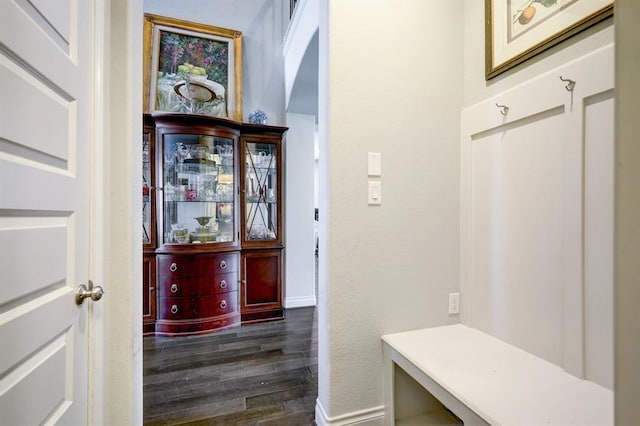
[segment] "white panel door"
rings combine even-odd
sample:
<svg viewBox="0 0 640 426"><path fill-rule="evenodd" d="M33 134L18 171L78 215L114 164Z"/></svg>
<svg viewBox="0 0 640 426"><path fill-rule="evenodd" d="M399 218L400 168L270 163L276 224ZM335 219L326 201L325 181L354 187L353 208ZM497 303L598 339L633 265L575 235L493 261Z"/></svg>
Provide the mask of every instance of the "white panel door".
<svg viewBox="0 0 640 426"><path fill-rule="evenodd" d="M89 272L90 171L93 70L92 40L94 12L92 0L59 0L55 2L35 0L1 0L0 5L0 339L2 345L0 352L0 423L9 425L62 424L88 424L88 332L90 328L91 302L76 306L74 299L75 288L80 283L87 283Z"/></svg>

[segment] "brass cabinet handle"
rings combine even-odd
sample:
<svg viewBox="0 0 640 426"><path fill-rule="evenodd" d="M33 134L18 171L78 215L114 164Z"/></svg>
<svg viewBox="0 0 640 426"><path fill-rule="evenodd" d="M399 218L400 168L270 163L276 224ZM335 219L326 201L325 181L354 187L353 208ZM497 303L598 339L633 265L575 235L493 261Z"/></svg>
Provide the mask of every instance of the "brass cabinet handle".
<svg viewBox="0 0 640 426"><path fill-rule="evenodd" d="M227 288L227 282L225 280L221 280L220 284L219 285L221 289L223 289Z"/></svg>
<svg viewBox="0 0 640 426"><path fill-rule="evenodd" d="M178 312L178 306L176 305L172 305L171 310L172 313L175 314Z"/></svg>
<svg viewBox="0 0 640 426"><path fill-rule="evenodd" d="M227 302L224 300L223 299L220 303L220 309L221 307L223 309L227 307Z"/></svg>
<svg viewBox="0 0 640 426"><path fill-rule="evenodd" d="M176 263L172 263L170 267L170 271L174 272L178 269L178 265Z"/></svg>
<svg viewBox="0 0 640 426"><path fill-rule="evenodd" d="M171 287L170 290L172 293L176 293L178 290L178 285L174 283Z"/></svg>
<svg viewBox="0 0 640 426"><path fill-rule="evenodd" d="M227 265L226 261L224 260L223 259L220 263L220 268L222 269L226 269Z"/></svg>

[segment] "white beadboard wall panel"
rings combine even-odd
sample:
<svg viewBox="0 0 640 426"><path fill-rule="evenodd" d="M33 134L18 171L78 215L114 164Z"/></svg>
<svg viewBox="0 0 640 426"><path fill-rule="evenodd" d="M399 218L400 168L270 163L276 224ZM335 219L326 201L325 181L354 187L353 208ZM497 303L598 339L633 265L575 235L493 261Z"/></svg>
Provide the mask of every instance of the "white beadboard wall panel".
<svg viewBox="0 0 640 426"><path fill-rule="evenodd" d="M585 100L585 245L584 249L585 267L585 377L613 390L613 261L614 145L613 134L614 104L613 91L608 91Z"/></svg>
<svg viewBox="0 0 640 426"><path fill-rule="evenodd" d="M520 124L472 141L472 264L473 290L471 295L474 301L472 315L475 327L494 335L556 364L563 363L562 329L557 325L563 321L561 296L563 263L562 253L563 239L562 184L563 167L562 142L568 138L562 114L554 114L541 120L519 120Z"/></svg>
<svg viewBox="0 0 640 426"><path fill-rule="evenodd" d="M576 376L592 378L605 385L612 374L608 369L613 365L608 352L612 347L612 319L593 305L605 294L612 297L612 289L602 282L607 273L606 261L592 262L593 258L611 254L611 246L601 245L613 231L599 228L603 213L594 214L596 204L607 202L612 206L611 189L602 188L602 182L592 183L600 175L612 173L613 164L596 151L591 152L593 143L613 146L613 118L610 99L613 86L613 45L608 46L463 110L462 117L461 174L461 322L484 331L558 365ZM574 91L567 91L561 77L577 81ZM508 106L508 113L504 116L496 104ZM607 346L603 356L594 349L599 345ZM586 247L597 247L591 255Z"/></svg>

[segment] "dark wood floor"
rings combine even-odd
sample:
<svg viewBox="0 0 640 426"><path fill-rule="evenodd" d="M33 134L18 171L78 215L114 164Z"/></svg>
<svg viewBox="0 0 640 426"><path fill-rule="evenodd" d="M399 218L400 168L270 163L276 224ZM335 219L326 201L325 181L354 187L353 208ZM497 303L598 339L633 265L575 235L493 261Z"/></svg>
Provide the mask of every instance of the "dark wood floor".
<svg viewBox="0 0 640 426"><path fill-rule="evenodd" d="M144 425L313 425L317 386L317 330L315 308L287 309L285 320L245 326L204 336L176 337L144 337Z"/></svg>

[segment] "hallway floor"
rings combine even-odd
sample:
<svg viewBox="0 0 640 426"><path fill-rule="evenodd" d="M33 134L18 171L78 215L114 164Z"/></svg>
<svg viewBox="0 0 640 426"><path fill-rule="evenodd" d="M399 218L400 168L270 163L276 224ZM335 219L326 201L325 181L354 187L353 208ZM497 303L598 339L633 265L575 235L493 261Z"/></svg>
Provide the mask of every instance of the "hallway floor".
<svg viewBox="0 0 640 426"><path fill-rule="evenodd" d="M315 308L287 309L285 320L249 325L204 336L174 337L144 337L144 425L313 425L315 402L318 394L317 365L317 325Z"/></svg>

